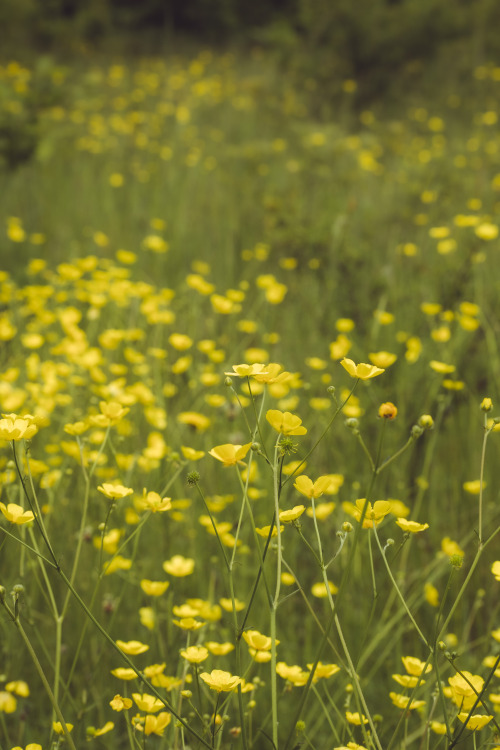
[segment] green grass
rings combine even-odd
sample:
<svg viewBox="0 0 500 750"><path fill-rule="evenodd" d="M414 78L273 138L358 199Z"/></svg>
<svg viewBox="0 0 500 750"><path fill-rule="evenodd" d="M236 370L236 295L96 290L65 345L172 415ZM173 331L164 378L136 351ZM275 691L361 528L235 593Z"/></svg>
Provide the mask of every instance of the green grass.
<svg viewBox="0 0 500 750"><path fill-rule="evenodd" d="M458 670L488 678L497 656L498 585L489 568L497 558L498 499L495 464L497 436L491 431L499 396L497 229L500 212L500 143L494 115L498 67L471 71L466 100L449 90L430 102L409 94L400 111L355 112L349 95L327 123L310 119L306 93L257 53L244 59L204 51L195 59L69 65L3 66L0 79L0 150L6 163L20 141L33 149L32 157L0 172L3 271L0 279L1 411L47 418L29 444L30 465L21 467L25 492L14 467L7 431L0 458L3 504L31 505L38 521L16 527L2 516L2 578L6 607L1 620L3 651L0 714L1 747L57 744L51 729L55 714L41 671L79 748L91 727L116 726L93 743L100 747L216 748L314 747L441 748L494 746L496 719L480 732L462 732L448 682ZM108 704L115 697L156 690L187 726L183 731L174 717L162 737L133 728L140 705L116 714ZM131 657L138 670L165 662L165 674L177 679L171 691L148 681L120 682L109 670L124 665L109 639L147 643L148 653ZM429 524L428 530L408 536L396 525L397 505L375 531L360 529L351 505L361 498L404 502L410 519ZM403 655L429 661L434 670L416 694L425 705L406 713L391 702ZM242 362L279 362L292 376L283 383L264 386L251 379L253 402L243 381L223 375ZM303 687L276 675L276 661L307 668L317 660L340 667L338 674ZM338 362L345 356L362 363L380 351L398 357L378 378L354 381ZM254 681L252 693L215 693L196 675L216 668ZM287 445L265 418L268 408L299 414L308 431ZM186 600L201 599L214 607L232 596L245 604L238 614L191 602L205 625L194 632L176 626ZM281 510L304 504L309 511L268 545L253 529L275 523L276 502ZM244 456L249 475L221 466L207 451L226 444L260 443ZM314 505L292 486L302 471L308 476L342 475ZM237 647L225 656L211 655L195 670L178 651L209 641L228 642ZM271 662L253 662L240 629L271 635ZM492 676L474 713L495 716L499 676ZM143 489L172 498L173 508L154 514L140 506ZM177 578L162 565L178 553L195 561L194 574ZM107 429L100 402L117 402L131 410ZM117 481L135 493L111 504L97 487ZM171 582L158 599L140 588L141 579ZM463 567L450 565L446 536L462 549ZM367 713L368 731L345 720L345 710ZM11 701L14 680L25 680L31 694ZM332 599L315 595L326 577L338 588ZM105 575L106 565L120 554L130 567ZM377 416L384 401L398 406L394 421ZM215 734L211 715L215 708L229 717ZM81 438L69 435L64 425L86 422ZM206 452L200 462L185 457L180 446ZM414 428L425 413L434 417L433 430ZM429 731L431 721L446 722L448 737ZM467 492L463 483L481 478L480 495ZM296 582L278 584L280 569L292 571ZM22 583L17 615L9 592ZM483 397L493 398L492 414L479 410ZM292 478L288 464L308 458ZM484 435L489 436L484 471L481 462ZM15 442L18 463L23 464L23 443ZM112 187L109 177L119 174L124 184ZM195 412L190 425L179 416Z"/></svg>

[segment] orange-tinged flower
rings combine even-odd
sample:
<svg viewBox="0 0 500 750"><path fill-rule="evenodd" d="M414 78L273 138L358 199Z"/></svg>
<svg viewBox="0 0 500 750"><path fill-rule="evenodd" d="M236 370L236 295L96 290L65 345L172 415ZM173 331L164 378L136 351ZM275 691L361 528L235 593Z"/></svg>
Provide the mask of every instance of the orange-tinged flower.
<svg viewBox="0 0 500 750"><path fill-rule="evenodd" d="M201 679L212 689L218 692L233 692L242 682L241 678L223 670L213 669L210 674L205 672L200 674Z"/></svg>
<svg viewBox="0 0 500 750"><path fill-rule="evenodd" d="M391 402L387 402L382 404L379 408L378 413L379 417L389 420L393 420L397 415L398 411L396 406Z"/></svg>
<svg viewBox="0 0 500 750"><path fill-rule="evenodd" d="M277 432L286 435L302 435L307 433L307 429L302 426L302 420L297 416L287 411L283 412L278 410L268 410L266 414L266 419Z"/></svg>
<svg viewBox="0 0 500 750"><path fill-rule="evenodd" d="M34 515L32 511L26 510L22 507L14 503L10 503L6 506L3 502L0 502L0 510L10 523L21 525L29 522L34 519Z"/></svg>
<svg viewBox="0 0 500 750"><path fill-rule="evenodd" d="M215 447L209 451L209 454L224 464L224 466L230 466L235 465L246 456L252 444L248 443L249 444L241 445L225 444Z"/></svg>
<svg viewBox="0 0 500 750"><path fill-rule="evenodd" d="M320 497L323 493L327 491L332 483L332 475L325 475L320 477L313 483L309 477L305 475L300 475L294 483L294 487L302 494L310 499L314 498L315 499Z"/></svg>
<svg viewBox="0 0 500 750"><path fill-rule="evenodd" d="M344 357L340 363L351 376L363 380L367 380L377 376L386 370L377 366L363 363L356 365L353 360Z"/></svg>

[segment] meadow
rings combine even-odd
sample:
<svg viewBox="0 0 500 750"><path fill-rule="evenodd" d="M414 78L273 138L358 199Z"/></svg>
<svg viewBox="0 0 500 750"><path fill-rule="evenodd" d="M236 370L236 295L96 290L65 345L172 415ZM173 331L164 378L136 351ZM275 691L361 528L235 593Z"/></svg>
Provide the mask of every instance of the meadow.
<svg viewBox="0 0 500 750"><path fill-rule="evenodd" d="M62 65L44 57L28 65L11 60L0 66L0 341L0 510L1 584L0 744L3 749L95 748L387 750L500 747L500 510L495 467L498 454L500 358L499 292L500 150L498 103L500 68L492 62L472 69L462 89L445 88L430 99L411 91L398 106L357 106L355 81L347 79L327 118L316 80L287 78L276 61L257 49L242 55L206 50L172 59L80 59Z"/></svg>

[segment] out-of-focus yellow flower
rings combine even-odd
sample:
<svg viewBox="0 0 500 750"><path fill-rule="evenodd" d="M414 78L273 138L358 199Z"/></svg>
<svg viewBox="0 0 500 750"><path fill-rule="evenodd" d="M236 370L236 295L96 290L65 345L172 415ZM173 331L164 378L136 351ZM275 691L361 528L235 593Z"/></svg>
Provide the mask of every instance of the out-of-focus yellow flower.
<svg viewBox="0 0 500 750"><path fill-rule="evenodd" d="M372 364L379 368L385 369L392 365L397 359L397 355L386 351L380 351L368 354L369 359Z"/></svg>
<svg viewBox="0 0 500 750"><path fill-rule="evenodd" d="M21 418L14 415L9 416L0 420L0 439L12 441L16 441L24 439L27 440L34 436L38 430L38 426L30 419L26 417Z"/></svg>
<svg viewBox="0 0 500 750"><path fill-rule="evenodd" d="M108 498L114 500L121 499L129 495L133 494L133 489L125 487L120 484L104 483L97 487L98 491L105 495Z"/></svg>
<svg viewBox="0 0 500 750"><path fill-rule="evenodd" d="M500 561L494 561L491 567L491 571L497 581L500 581Z"/></svg>
<svg viewBox="0 0 500 750"><path fill-rule="evenodd" d="M196 664L201 663L207 659L209 655L209 652L207 648L200 646L192 646L180 651L180 655L190 663L194 663Z"/></svg>
<svg viewBox="0 0 500 750"><path fill-rule="evenodd" d="M109 702L112 709L118 712L124 710L126 710L132 707L133 703L131 699L122 697L122 696L118 694ZM136 676L134 672L134 677Z"/></svg>
<svg viewBox="0 0 500 750"><path fill-rule="evenodd" d="M409 674L417 677L423 674L426 674L432 671L432 664L426 664L422 661L415 657L411 656L401 657L405 669Z"/></svg>
<svg viewBox="0 0 500 750"><path fill-rule="evenodd" d="M184 577L192 574L195 566L195 561L191 558L186 558L180 555L174 555L173 557L163 563L163 569L170 575L177 577Z"/></svg>
<svg viewBox="0 0 500 750"><path fill-rule="evenodd" d="M114 642L119 647L121 651L128 655L136 655L141 654L149 650L149 645L141 643L140 641L134 640L126 642L118 640Z"/></svg>
<svg viewBox="0 0 500 750"><path fill-rule="evenodd" d="M428 523L422 524L415 521L411 521L403 518L397 518L396 524L405 532L414 534L422 531L430 527Z"/></svg>
<svg viewBox="0 0 500 750"><path fill-rule="evenodd" d="M458 715L458 719L463 723L467 722L466 725L467 729L475 731L482 729L486 725L493 719L493 715L485 715L475 714L469 717L469 714L466 712L460 712Z"/></svg>
<svg viewBox="0 0 500 750"><path fill-rule="evenodd" d="M53 730L57 733L56 734L62 735L65 734L65 730L64 730L62 725L61 722L55 721L52 726L53 726ZM74 726L73 724L66 722L66 728L68 732L71 732Z"/></svg>

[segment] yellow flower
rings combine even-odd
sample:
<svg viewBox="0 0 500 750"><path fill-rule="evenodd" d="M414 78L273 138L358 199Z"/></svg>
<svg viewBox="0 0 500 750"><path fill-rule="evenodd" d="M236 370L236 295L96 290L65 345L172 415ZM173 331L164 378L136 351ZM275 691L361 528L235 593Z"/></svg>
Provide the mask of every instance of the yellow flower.
<svg viewBox="0 0 500 750"><path fill-rule="evenodd" d="M305 505L298 505L293 508L288 510L284 510L279 513L279 518L280 522L284 523L288 523L292 522L298 518L304 513L305 509Z"/></svg>
<svg viewBox="0 0 500 750"><path fill-rule="evenodd" d="M425 701L421 700L417 700L411 701L409 697L394 692L390 692L389 696L394 705L401 709L410 710L419 708L425 705Z"/></svg>
<svg viewBox="0 0 500 750"><path fill-rule="evenodd" d="M243 632L243 637L249 647L259 651L270 651L272 642L270 637L262 634L256 630L248 630ZM280 643L277 639L276 644Z"/></svg>
<svg viewBox="0 0 500 750"><path fill-rule="evenodd" d="M244 364L237 365L233 365L233 372L225 372L224 374L228 376L245 377L250 377L256 374L261 372L265 367L265 365L260 363L255 363L250 365Z"/></svg>
<svg viewBox="0 0 500 750"><path fill-rule="evenodd" d="M230 466L235 465L245 457L250 449L252 443L247 443L249 444L241 445L225 444L215 447L208 453L225 465L223 466Z"/></svg>
<svg viewBox="0 0 500 750"><path fill-rule="evenodd" d="M475 233L479 238L484 240L489 241L493 240L497 238L499 233L499 227L492 223L485 222L479 225L474 229Z"/></svg>
<svg viewBox="0 0 500 750"><path fill-rule="evenodd" d="M0 711L7 713L15 713L17 706L17 701L15 697L11 693L4 691L0 691Z"/></svg>
<svg viewBox="0 0 500 750"><path fill-rule="evenodd" d="M133 704L132 700L128 698L124 698L118 694L109 702L112 709L118 712L120 711L129 709Z"/></svg>
<svg viewBox="0 0 500 750"><path fill-rule="evenodd" d="M178 627L185 630L197 630L206 624L192 617L184 617L179 620L175 620L171 621Z"/></svg>
<svg viewBox="0 0 500 750"><path fill-rule="evenodd" d="M358 712L354 712L346 711L346 718L349 723L356 725L367 724L369 720L363 715Z"/></svg>
<svg viewBox="0 0 500 750"><path fill-rule="evenodd" d="M109 402L101 401L99 407L100 405L101 414L91 416L89 420L92 425L100 427L108 427L116 424L131 410L127 407L123 407L120 403L113 401Z"/></svg>
<svg viewBox="0 0 500 750"><path fill-rule="evenodd" d="M318 598L326 598L328 594L326 588L325 583L322 581L316 583L312 585L311 590L312 595ZM332 596L338 592L338 588L333 582L329 580L328 583L328 588Z"/></svg>
<svg viewBox="0 0 500 750"><path fill-rule="evenodd" d="M7 506L2 502L0 502L0 510L10 523L21 525L29 522L34 519L34 515L32 511L26 511L20 506L11 502Z"/></svg>
<svg viewBox="0 0 500 750"><path fill-rule="evenodd" d="M398 684L405 688L413 688L419 685L424 683L425 681L420 679L416 676L406 675L393 674L392 677Z"/></svg>
<svg viewBox="0 0 500 750"><path fill-rule="evenodd" d="M439 606L439 593L436 587L430 582L426 582L424 586L424 595L427 603L434 607Z"/></svg>
<svg viewBox="0 0 500 750"><path fill-rule="evenodd" d="M197 664L201 663L207 659L209 655L209 652L207 648L200 646L192 646L180 651L181 656L189 662Z"/></svg>
<svg viewBox="0 0 500 750"><path fill-rule="evenodd" d="M377 376L385 371L385 369L377 367L374 365L363 363L356 365L353 360L344 357L340 363L351 376L363 380L367 380Z"/></svg>
<svg viewBox="0 0 500 750"><path fill-rule="evenodd" d="M459 719L462 723L467 722L466 725L467 729L475 731L481 729L493 719L493 715L484 715L476 714L469 717L469 714L466 712L462 712L457 715Z"/></svg>
<svg viewBox="0 0 500 750"><path fill-rule="evenodd" d="M155 713L165 706L163 702L158 699L154 696L146 693L141 694L137 693L133 693L132 697L140 711L143 711L147 713Z"/></svg>
<svg viewBox="0 0 500 750"><path fill-rule="evenodd" d="M287 411L283 412L278 410L268 410L266 414L266 419L277 432L286 435L302 435L307 433L307 429L302 426L302 420L297 416Z"/></svg>
<svg viewBox="0 0 500 750"><path fill-rule="evenodd" d="M196 450L192 448L184 446L181 446L181 451L185 459L195 461L200 460L205 454L205 452L201 450Z"/></svg>
<svg viewBox="0 0 500 750"><path fill-rule="evenodd" d="M429 365L434 372L441 374L450 374L456 371L456 366L439 361L433 360L429 362Z"/></svg>
<svg viewBox="0 0 500 750"><path fill-rule="evenodd" d="M192 574L196 562L190 558L186 558L180 555L175 555L171 558L164 562L162 566L165 572L176 577L184 577Z"/></svg>
<svg viewBox="0 0 500 750"><path fill-rule="evenodd" d="M441 544L441 549L447 556L451 557L455 555L464 556L464 552L461 548L458 543L452 540L448 537L443 537Z"/></svg>
<svg viewBox="0 0 500 750"><path fill-rule="evenodd" d="M391 505L389 501L376 501L373 505L368 501L366 512L363 521L363 528L373 528L374 524L376 526L382 521L384 517L390 513L391 509ZM363 509L367 500L359 498L356 502L356 507L353 511L354 518L358 521L360 521Z"/></svg>
<svg viewBox="0 0 500 750"><path fill-rule="evenodd" d="M111 561L104 566L105 575L109 575L118 570L130 570L132 566L132 560L124 557L120 555L116 555Z"/></svg>
<svg viewBox="0 0 500 750"><path fill-rule="evenodd" d="M147 492L144 488L142 500L138 504L141 508L149 510L153 513L160 512L164 512L172 508L171 498L167 497L162 498L157 492Z"/></svg>
<svg viewBox="0 0 500 750"><path fill-rule="evenodd" d="M53 729L57 734L61 735L66 733L62 726L61 722L56 721L58 722L53 722L52 727L53 725ZM72 731L74 725L70 723L66 722L66 727L68 732Z"/></svg>
<svg viewBox="0 0 500 750"><path fill-rule="evenodd" d="M261 370L253 375L253 376L256 381L270 384L282 383L291 380L292 376L288 371L281 372L282 366L276 363L270 363Z"/></svg>
<svg viewBox="0 0 500 750"><path fill-rule="evenodd" d="M136 672L131 668L115 668L117 669L111 670L111 674L117 678L125 681L129 681L137 678Z"/></svg>
<svg viewBox="0 0 500 750"><path fill-rule="evenodd" d="M398 518L396 523L404 532L413 533L417 533L429 528L429 523L422 524L415 521L411 521L403 518Z"/></svg>
<svg viewBox="0 0 500 750"><path fill-rule="evenodd" d="M464 670L461 674L456 674L448 680L452 692L451 697L453 701L461 710L466 711L470 710L475 703L478 695L481 691L484 684L484 679L478 675L474 675L469 672Z"/></svg>
<svg viewBox="0 0 500 750"><path fill-rule="evenodd" d="M0 439L15 441L23 439L29 440L38 431L38 427L33 421L26 417L20 418L15 415L9 415L8 417L0 420Z"/></svg>
<svg viewBox="0 0 500 750"><path fill-rule="evenodd" d="M481 480L474 480L468 481L463 483L463 489L470 494L479 494L481 490ZM482 484L483 490L486 486L486 483L484 481Z"/></svg>
<svg viewBox="0 0 500 750"><path fill-rule="evenodd" d="M126 642L120 640L116 640L115 643L119 647L121 651L128 655L136 655L141 654L149 650L149 646L138 641L134 640Z"/></svg>
<svg viewBox="0 0 500 750"><path fill-rule="evenodd" d="M323 493L327 491L332 483L332 475L324 475L320 477L313 483L311 479L305 475L300 475L294 483L294 487L302 494L310 499L314 498L315 499L320 497Z"/></svg>
<svg viewBox="0 0 500 750"><path fill-rule="evenodd" d="M491 571L497 581L500 581L500 561L494 561L491 567Z"/></svg>
<svg viewBox="0 0 500 750"><path fill-rule="evenodd" d="M160 596L166 591L170 584L168 581L154 581L147 579L142 579L140 583L141 588L147 595L152 596Z"/></svg>
<svg viewBox="0 0 500 750"><path fill-rule="evenodd" d="M313 678L313 682L315 682L319 679L326 679L334 675L340 671L340 667L335 664L323 664L320 660L316 667ZM307 664L307 668L311 671L313 667L313 663Z"/></svg>
<svg viewBox="0 0 500 750"><path fill-rule="evenodd" d="M439 722L435 721L431 721L430 723L430 727L433 732L439 735L445 735L447 731L447 729L446 724Z"/></svg>
<svg viewBox="0 0 500 750"><path fill-rule="evenodd" d="M108 498L114 500L121 499L133 493L133 489L125 487L120 484L104 483L100 486L98 486L98 490Z"/></svg>
<svg viewBox="0 0 500 750"><path fill-rule="evenodd" d="M87 734L91 737L96 737L101 736L113 730L115 726L113 722L109 721L102 727L97 729L93 727L87 727Z"/></svg>
<svg viewBox="0 0 500 750"><path fill-rule="evenodd" d="M284 662L279 662L276 666L276 671L279 676L297 686L304 686L307 682L309 678L309 672L304 671L299 665L288 665Z"/></svg>
<svg viewBox="0 0 500 750"><path fill-rule="evenodd" d="M158 736L162 736L165 729L171 722L171 714L164 711L155 716L150 714L146 716L144 727L144 734L147 736L154 734Z"/></svg>
<svg viewBox="0 0 500 750"><path fill-rule="evenodd" d="M16 680L10 682L6 684L5 688L8 692L13 693L21 697L29 697L30 693L28 684L24 681L20 680Z"/></svg>
<svg viewBox="0 0 500 750"><path fill-rule="evenodd" d="M210 674L205 672L200 674L201 679L212 689L218 692L233 692L243 680L238 676L234 676L228 672L221 670L214 669Z"/></svg>
<svg viewBox="0 0 500 750"><path fill-rule="evenodd" d="M271 528L270 524L264 527L257 527L256 530L257 534L264 538L268 538ZM276 525L275 527L274 525L271 535L273 538L277 536L278 533ZM280 524L280 532L284 532L284 526Z"/></svg>
<svg viewBox="0 0 500 750"><path fill-rule="evenodd" d="M368 354L369 359L372 364L379 368L385 369L392 365L397 359L397 355L386 351L381 351Z"/></svg>
<svg viewBox="0 0 500 750"><path fill-rule="evenodd" d="M231 652L235 647L232 643L228 642L223 643L219 643L214 641L210 641L205 644L208 650L214 655L225 655Z"/></svg>
<svg viewBox="0 0 500 750"><path fill-rule="evenodd" d="M402 661L407 673L414 676L418 676L429 673L433 669L431 664L426 664L417 658L410 656L406 657L402 657ZM425 672L423 671L425 666Z"/></svg>

